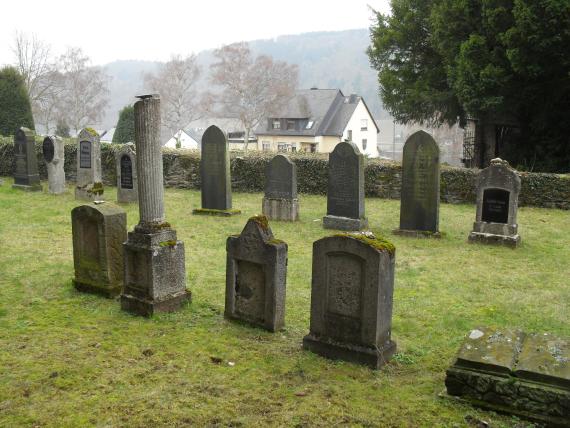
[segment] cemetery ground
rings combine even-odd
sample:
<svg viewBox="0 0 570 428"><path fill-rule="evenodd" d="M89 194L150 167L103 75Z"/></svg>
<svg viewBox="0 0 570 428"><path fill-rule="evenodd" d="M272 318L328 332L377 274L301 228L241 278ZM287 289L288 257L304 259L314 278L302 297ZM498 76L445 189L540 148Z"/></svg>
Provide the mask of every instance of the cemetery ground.
<svg viewBox="0 0 570 428"><path fill-rule="evenodd" d="M560 210L523 207L518 211L522 246L515 250L466 243L475 215L475 205L441 205L440 228L445 235L441 240L398 237L389 233L399 225L399 200L366 199L366 213L373 231L389 238L396 246L396 272L392 339L398 343L398 354L378 372L345 362L333 362L301 349L302 338L309 330L312 242L335 232L321 228L327 200L324 196L300 195L301 221L297 223L270 222L275 236L289 244L285 330L274 333L223 319L227 236L240 233L249 216L260 213L262 194L233 193L233 204L243 215L225 218L191 215L192 209L200 207L199 191L166 189L166 219L173 225L186 248L187 287L192 291L193 302L178 312L145 319L122 312L117 301L78 292L72 287L73 267L70 211L81 202L75 201L71 185L64 196L22 192L11 188L12 180L5 177L0 196L0 426L326 426L467 426L480 418L495 427L529 426L517 419L475 409L452 399L442 399L445 373L469 329L479 326L516 327L532 332L547 332L570 337L570 212ZM122 206L127 210L129 231L138 221L137 205ZM105 188L105 198L116 201L116 188Z"/></svg>

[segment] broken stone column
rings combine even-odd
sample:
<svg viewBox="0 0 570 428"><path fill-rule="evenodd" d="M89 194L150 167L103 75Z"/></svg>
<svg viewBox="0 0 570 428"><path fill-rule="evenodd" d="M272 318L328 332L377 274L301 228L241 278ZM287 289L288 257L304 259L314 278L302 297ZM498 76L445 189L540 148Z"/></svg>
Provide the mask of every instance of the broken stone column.
<svg viewBox="0 0 570 428"><path fill-rule="evenodd" d="M124 245L125 257L124 290L121 296L121 309L138 315L149 316L158 312L168 312L178 310L184 302L191 298L185 287L185 255L183 242L177 240L176 231L165 221L164 206L163 171L160 138L160 99L158 95L141 95L135 105L135 124L136 162L138 174L138 188L140 221L128 235L127 241Z"/></svg>
<svg viewBox="0 0 570 428"><path fill-rule="evenodd" d="M65 184L64 157L64 144L61 138L54 136L48 136L43 140L42 149L48 175L48 192L54 194L60 194L64 193L66 189Z"/></svg>

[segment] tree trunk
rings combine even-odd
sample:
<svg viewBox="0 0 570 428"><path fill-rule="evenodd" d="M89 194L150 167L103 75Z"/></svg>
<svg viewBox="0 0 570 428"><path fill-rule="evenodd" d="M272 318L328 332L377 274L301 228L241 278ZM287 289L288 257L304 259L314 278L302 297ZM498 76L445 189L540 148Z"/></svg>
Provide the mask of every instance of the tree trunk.
<svg viewBox="0 0 570 428"><path fill-rule="evenodd" d="M244 152L247 153L248 149L249 140L250 130L247 126L245 129L244 136Z"/></svg>

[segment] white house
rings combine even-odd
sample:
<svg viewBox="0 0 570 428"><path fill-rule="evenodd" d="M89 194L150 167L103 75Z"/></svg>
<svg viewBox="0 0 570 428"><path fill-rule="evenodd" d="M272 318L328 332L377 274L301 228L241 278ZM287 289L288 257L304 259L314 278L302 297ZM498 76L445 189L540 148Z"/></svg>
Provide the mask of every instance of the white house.
<svg viewBox="0 0 570 428"><path fill-rule="evenodd" d="M181 129L174 134L164 145L164 147L173 148L196 149L200 148L201 137L203 133L203 131L200 133L193 129L187 129L185 130Z"/></svg>
<svg viewBox="0 0 570 428"><path fill-rule="evenodd" d="M350 140L356 144L362 153L372 157L378 157L377 136L379 129L366 104L362 97L354 94L346 96L338 89L322 89L313 88L306 90L299 90L282 111L272 117L268 117L255 131L258 140L257 149L267 151L300 151L330 153L339 142L345 140Z"/></svg>

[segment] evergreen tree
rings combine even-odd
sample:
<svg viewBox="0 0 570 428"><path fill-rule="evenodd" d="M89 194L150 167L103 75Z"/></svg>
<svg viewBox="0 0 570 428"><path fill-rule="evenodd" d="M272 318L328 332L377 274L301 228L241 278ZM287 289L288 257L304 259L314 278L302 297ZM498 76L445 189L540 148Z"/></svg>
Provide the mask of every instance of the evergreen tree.
<svg viewBox="0 0 570 428"><path fill-rule="evenodd" d="M30 129L34 129L34 124L29 97L24 80L16 69L8 66L0 69L0 135L14 135L17 129L21 127L26 127Z"/></svg>
<svg viewBox="0 0 570 428"><path fill-rule="evenodd" d="M130 105L125 107L121 110L120 114L113 137L112 142L115 143L123 143L134 142L135 137L134 132L134 107Z"/></svg>

